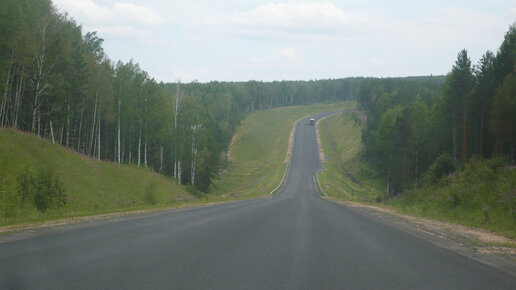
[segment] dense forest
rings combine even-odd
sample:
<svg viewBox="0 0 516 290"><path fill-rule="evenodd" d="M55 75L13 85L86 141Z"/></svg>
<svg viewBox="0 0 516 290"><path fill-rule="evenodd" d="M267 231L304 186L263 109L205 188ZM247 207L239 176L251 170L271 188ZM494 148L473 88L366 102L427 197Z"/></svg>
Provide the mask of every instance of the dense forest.
<svg viewBox="0 0 516 290"><path fill-rule="evenodd" d="M373 165L380 176L387 182L387 195L394 195L412 186L417 187L424 173L430 170L438 179L443 174L453 172L455 168L463 166L470 158L502 158L514 164L515 160L516 134L516 24L510 27L497 53L487 51L476 65L472 65L466 50L461 50L458 54L457 59L446 79L443 90L438 86L432 88L416 89L412 83L394 83L383 80L371 80L361 83L357 91L357 100L359 108L367 112L367 120L363 135L364 151L365 158Z"/></svg>
<svg viewBox="0 0 516 290"><path fill-rule="evenodd" d="M203 191L208 191L213 177L225 163L224 158L231 138L240 120L250 112L280 106L297 105L355 99L359 87L369 83L370 79L356 78L310 81L287 81L266 83L257 81L242 82L180 83L168 84L158 83L133 61L127 63L111 61L102 48L103 39L94 32L83 33L81 26L66 14L57 11L50 0L4 0L0 4L0 126L26 131L100 160L149 167L165 175L172 176L180 183L192 185ZM442 83L431 84L434 78L390 80L394 83L409 83L414 87L431 87L423 90L438 90Z"/></svg>

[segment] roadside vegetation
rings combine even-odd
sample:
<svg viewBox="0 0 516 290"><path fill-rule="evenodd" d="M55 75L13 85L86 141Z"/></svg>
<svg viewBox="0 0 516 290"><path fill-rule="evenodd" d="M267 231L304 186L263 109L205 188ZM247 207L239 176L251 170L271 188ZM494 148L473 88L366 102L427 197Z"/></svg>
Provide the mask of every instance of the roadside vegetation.
<svg viewBox="0 0 516 290"><path fill-rule="evenodd" d="M30 134L21 133L10 129L0 129L0 226L13 224L42 221L67 217L80 216L158 207L173 207L182 205L193 201L195 197L190 194L181 186L171 179L156 173L149 169L139 168L133 165L124 165L101 161L80 154Z"/></svg>
<svg viewBox="0 0 516 290"><path fill-rule="evenodd" d="M261 196L266 195L279 184L287 164L285 158L287 151L290 133L295 122L301 118L318 113L349 108L353 106L354 102L340 102L342 103L287 107L257 112L250 115L237 130L235 139L230 149L227 171L214 181L214 193L235 196Z"/></svg>
<svg viewBox="0 0 516 290"><path fill-rule="evenodd" d="M363 145L359 141L364 122L359 118L357 112L347 112L324 119L320 122L319 127L322 145L327 158L323 170L319 175L324 191L333 199L363 202L393 209L406 214L419 216L481 228L515 238L516 234L516 167L510 164L506 158L502 156L487 159L473 158L463 167L449 155L441 155L423 176L418 188L412 187L393 197L386 197L386 183L363 157Z"/></svg>
<svg viewBox="0 0 516 290"><path fill-rule="evenodd" d="M424 186L420 188L407 190L401 194L389 200L388 204L406 213L420 215L436 219L450 221L465 225L483 228L494 232L501 233L512 238L516 238L516 171L514 166L510 166L505 158L497 157L486 160L476 158L469 161L463 168L455 170L451 173L442 175L434 171L439 165L439 160L425 176Z"/></svg>
<svg viewBox="0 0 516 290"><path fill-rule="evenodd" d="M387 197L393 197L410 188L419 187L423 176L443 153L457 161L460 169L466 167L468 161L476 158L490 159L496 156L504 156L510 164L515 164L516 136L516 49L516 24L510 27L497 53L486 52L476 65L472 65L466 50L461 50L446 79L444 86L430 90L401 82L395 83L384 80L373 80L360 86L357 93L357 108L365 112L367 117L362 137L365 159L385 182Z"/></svg>
<svg viewBox="0 0 516 290"><path fill-rule="evenodd" d="M515 112L516 106L516 25L512 25L497 53L486 52L477 65L472 66L466 50L460 51L456 61L447 77L443 88L427 86L387 79L373 79L360 85L357 92L357 111L321 121L321 137L329 159L322 177L328 193L336 198L361 201L377 201L406 213L478 227L504 234L512 238L516 237L516 168L515 164L516 132ZM360 187L359 183L376 185L377 190L367 191ZM348 137L362 139L362 143L349 141Z"/></svg>
<svg viewBox="0 0 516 290"><path fill-rule="evenodd" d="M353 106L343 113L334 115L324 119L319 122L318 126L321 142L325 155L325 159L323 163L323 168L319 174L319 178L321 185L326 193L331 197L355 201L375 201L378 197L383 198L382 194L378 189L380 185L378 180L372 178L371 169L365 164L361 162L363 154L361 142L361 134L363 127L364 120L360 119Z"/></svg>

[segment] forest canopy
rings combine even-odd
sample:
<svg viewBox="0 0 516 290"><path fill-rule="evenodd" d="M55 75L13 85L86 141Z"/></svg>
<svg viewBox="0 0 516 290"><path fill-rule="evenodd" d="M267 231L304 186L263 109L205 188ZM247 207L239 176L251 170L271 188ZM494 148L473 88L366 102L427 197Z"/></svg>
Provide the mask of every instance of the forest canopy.
<svg viewBox="0 0 516 290"><path fill-rule="evenodd" d="M388 86L381 80L373 80L361 83L357 91L358 107L367 112L368 120L362 136L365 149L365 158L374 165L378 173L388 184L388 194L396 194L412 186L417 187L423 174L431 167L435 168L441 166L440 161L448 155L459 166L463 166L470 158L489 158L500 156L515 164L516 132L516 23L509 28L499 49L496 54L488 50L476 64L472 64L466 49L461 50L446 79L443 91L429 91L425 88L415 93L407 93L411 84L401 83L395 86ZM431 97L437 94L437 98Z"/></svg>

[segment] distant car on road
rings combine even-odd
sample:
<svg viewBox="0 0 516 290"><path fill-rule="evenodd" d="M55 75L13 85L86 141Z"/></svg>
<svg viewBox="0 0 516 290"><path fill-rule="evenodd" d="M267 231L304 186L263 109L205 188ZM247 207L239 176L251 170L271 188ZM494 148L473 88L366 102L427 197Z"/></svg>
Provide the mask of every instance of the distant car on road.
<svg viewBox="0 0 516 290"><path fill-rule="evenodd" d="M315 123L315 119L314 118L310 118L310 125L314 125Z"/></svg>

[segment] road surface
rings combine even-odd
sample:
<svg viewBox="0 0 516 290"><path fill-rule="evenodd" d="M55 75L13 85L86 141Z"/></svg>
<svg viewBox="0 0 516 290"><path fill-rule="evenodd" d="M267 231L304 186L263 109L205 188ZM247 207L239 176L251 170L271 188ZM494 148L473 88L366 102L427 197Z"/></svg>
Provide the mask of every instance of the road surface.
<svg viewBox="0 0 516 290"><path fill-rule="evenodd" d="M516 289L516 278L495 269L429 243L420 238L373 220L345 207L323 199L317 194L312 175L320 167L314 129L307 118L297 124L291 167L284 186L274 197L169 212L85 226L57 228L36 233L22 239L0 243L0 289L33 289L221 289L362 289L367 288L392 289Z"/></svg>

